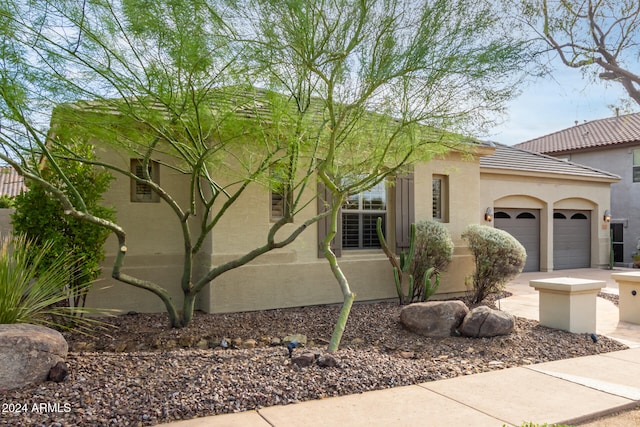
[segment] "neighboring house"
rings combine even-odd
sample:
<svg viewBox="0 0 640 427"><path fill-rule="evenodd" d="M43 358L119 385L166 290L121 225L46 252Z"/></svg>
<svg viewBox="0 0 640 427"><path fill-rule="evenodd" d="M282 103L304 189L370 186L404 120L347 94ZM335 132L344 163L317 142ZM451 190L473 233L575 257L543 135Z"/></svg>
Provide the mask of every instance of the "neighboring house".
<svg viewBox="0 0 640 427"><path fill-rule="evenodd" d="M0 167L0 197L3 196L13 197L26 190L23 177L17 174L13 168L9 167ZM0 236L10 233L11 229L10 218L10 214L14 211L11 209L0 209Z"/></svg>
<svg viewBox="0 0 640 427"><path fill-rule="evenodd" d="M636 113L586 122L558 132L518 144L517 147L568 160L619 175L621 180L611 186L611 204L610 208L612 239L615 265L629 266L632 261L632 254L638 251L637 247L640 236L640 113Z"/></svg>
<svg viewBox="0 0 640 427"><path fill-rule="evenodd" d="M0 196L4 196L13 197L19 194L24 191L26 191L26 187L24 183L24 178L18 174L12 167L4 166L6 167L0 167Z"/></svg>
<svg viewBox="0 0 640 427"><path fill-rule="evenodd" d="M608 231L603 228L602 216L609 207L609 186L619 179L614 175L506 146L478 145L474 155L452 152L444 158L414 165L412 174L398 178L394 186L379 186L352 198L350 209L343 209L341 233L335 248L340 257L339 261L359 301L397 298L390 264L379 248L373 226L378 216L384 218L387 240L406 248L409 223L431 218L443 222L451 233L455 246L453 262L443 277L438 296L458 295L465 291L465 277L473 271L473 259L461 235L467 224L480 223L506 229L522 241L529 252L528 270L553 270L555 254L561 259L577 248L586 251L578 266L603 266L608 262ZM321 222L310 227L293 243L285 248L267 253L249 264L226 273L202 291L197 307L207 312L229 312L336 303L342 302L342 295L326 261L319 252L319 243L326 233L326 225ZM120 175L105 196L106 203L116 207L120 223L128 233L128 252L124 269L133 275L156 281L180 297L179 279L182 268L182 243L177 224L170 209ZM227 259L234 258L261 244L273 219L282 211L281 197L262 186L254 185L233 207L215 229L204 254L199 258L200 272ZM162 311L164 307L158 298L147 292L110 279L110 270L117 244L113 239L108 241L103 281L95 286L88 298L89 305L139 311ZM184 177L161 165L153 164L155 177L175 190L190 185ZM110 162L121 162L123 167L135 167L135 161L119 153L103 152ZM565 248L553 237L576 234L588 237ZM325 203L310 205L295 219L296 223L314 215ZM561 214L580 223L561 223L554 218ZM486 217L488 207L493 218Z"/></svg>

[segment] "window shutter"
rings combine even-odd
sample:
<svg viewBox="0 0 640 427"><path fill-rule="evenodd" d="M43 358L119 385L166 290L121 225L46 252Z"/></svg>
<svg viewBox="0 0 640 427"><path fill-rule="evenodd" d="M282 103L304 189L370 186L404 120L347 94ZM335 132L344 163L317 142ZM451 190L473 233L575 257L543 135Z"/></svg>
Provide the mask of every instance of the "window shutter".
<svg viewBox="0 0 640 427"><path fill-rule="evenodd" d="M408 250L410 245L410 225L415 222L414 195L414 178L413 174L396 176L395 189L395 224L396 250L397 254L403 250Z"/></svg>
<svg viewBox="0 0 640 427"><path fill-rule="evenodd" d="M318 182L318 197L317 199L318 213L322 213L330 209L332 201L332 195L331 193L322 182ZM318 221L318 258L324 258L324 254L322 250L322 243L330 228L330 217L327 216ZM331 248L337 257L341 257L342 243L342 216L339 212L338 219L338 228L336 236L331 243Z"/></svg>

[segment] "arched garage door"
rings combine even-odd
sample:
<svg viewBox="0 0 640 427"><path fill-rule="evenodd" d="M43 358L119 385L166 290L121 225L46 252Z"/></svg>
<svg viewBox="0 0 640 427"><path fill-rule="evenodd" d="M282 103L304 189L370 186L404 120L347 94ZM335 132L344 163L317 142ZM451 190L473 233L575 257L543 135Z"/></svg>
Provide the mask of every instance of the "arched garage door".
<svg viewBox="0 0 640 427"><path fill-rule="evenodd" d="M581 268L589 268L591 264L590 256L591 256L591 211L565 210L554 210L554 216L553 237L554 251L553 258L554 266L554 270Z"/></svg>
<svg viewBox="0 0 640 427"><path fill-rule="evenodd" d="M504 209L496 208L494 216L494 227L508 232L513 236L523 245L527 253L527 259L523 271L527 272L532 271L539 271L540 247L540 210L532 209L525 210L521 209Z"/></svg>

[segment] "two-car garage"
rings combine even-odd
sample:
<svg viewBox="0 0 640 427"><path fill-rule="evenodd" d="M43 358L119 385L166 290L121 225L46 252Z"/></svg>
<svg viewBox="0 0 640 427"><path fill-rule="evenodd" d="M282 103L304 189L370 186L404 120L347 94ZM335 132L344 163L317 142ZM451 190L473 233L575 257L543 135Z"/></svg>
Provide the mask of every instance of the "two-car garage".
<svg viewBox="0 0 640 427"><path fill-rule="evenodd" d="M589 268L591 264L591 212L586 210L574 210L558 209L553 212L553 270L580 268ZM527 259L523 272L540 271L540 243L541 231L540 227L541 209L534 209L495 208L494 226L510 233L524 246L527 252Z"/></svg>
<svg viewBox="0 0 640 427"><path fill-rule="evenodd" d="M525 271L548 271L606 266L609 262L610 235L605 213L611 209L611 184L619 182L621 178L616 175L590 167L496 143L494 154L480 158L481 174L480 184L481 200L479 219L484 217L487 224L507 231L516 237L524 246L528 255ZM485 214L489 209L493 211L492 224L487 221Z"/></svg>

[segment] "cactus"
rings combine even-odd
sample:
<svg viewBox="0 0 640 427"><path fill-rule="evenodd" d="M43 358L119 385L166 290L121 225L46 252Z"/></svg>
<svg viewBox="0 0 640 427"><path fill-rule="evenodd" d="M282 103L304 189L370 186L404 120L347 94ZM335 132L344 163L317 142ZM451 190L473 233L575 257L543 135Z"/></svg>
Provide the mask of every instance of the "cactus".
<svg viewBox="0 0 640 427"><path fill-rule="evenodd" d="M376 225L376 230L382 249L389 259L392 264L396 288L399 299L401 305L404 305L413 300L414 284L414 279L412 275L409 275L409 289L406 297L402 289L402 283L404 274L408 272L410 266L413 260L414 253L415 233L415 224L411 224L410 229L410 244L408 252L401 252L398 260L398 256L389 248L382 232L382 218L378 217Z"/></svg>
<svg viewBox="0 0 640 427"><path fill-rule="evenodd" d="M430 297L436 293L440 285L440 273L436 271L434 267L430 267L424 274L423 279L423 289L421 295L421 301L427 301ZM432 275L435 275L435 284L432 283L431 278Z"/></svg>
<svg viewBox="0 0 640 427"><path fill-rule="evenodd" d="M392 266L397 294L401 305L407 304L418 301L422 302L427 300L436 293L440 285L440 273L436 267L431 267L424 271L421 283L417 285L414 275L409 272L414 259L416 244L416 225L411 223L410 230L410 243L408 252L402 251L398 256L388 246L382 232L382 218L378 218L376 225L377 234L383 251L387 256ZM408 290L406 294L403 292L402 285L405 274L408 274ZM435 275L435 283L431 280Z"/></svg>

